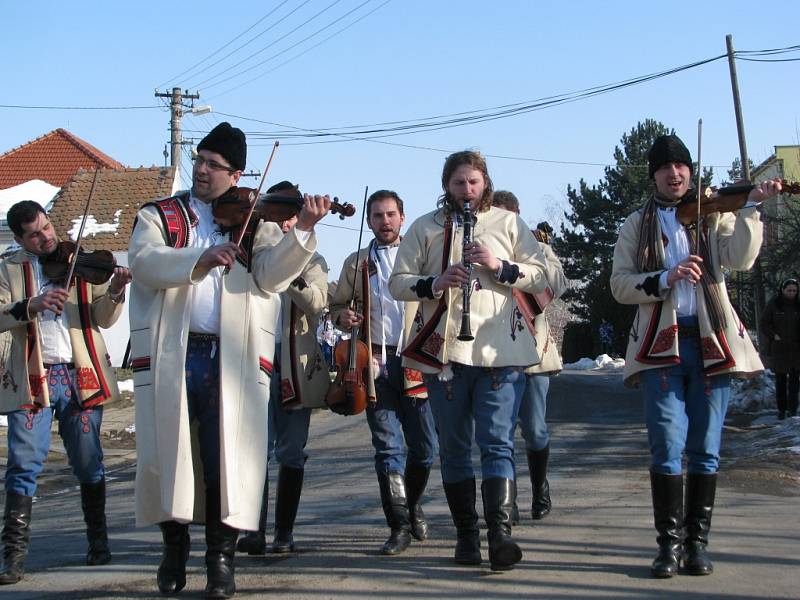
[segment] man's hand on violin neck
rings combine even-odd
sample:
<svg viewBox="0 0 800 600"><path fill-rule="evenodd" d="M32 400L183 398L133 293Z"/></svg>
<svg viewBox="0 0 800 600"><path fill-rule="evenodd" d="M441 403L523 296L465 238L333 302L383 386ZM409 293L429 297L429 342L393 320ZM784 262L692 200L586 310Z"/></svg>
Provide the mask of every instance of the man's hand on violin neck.
<svg viewBox="0 0 800 600"><path fill-rule="evenodd" d="M338 320L338 324L341 329L348 330L352 329L352 327L359 325L363 320L363 316L349 309L345 309L340 314Z"/></svg>
<svg viewBox="0 0 800 600"><path fill-rule="evenodd" d="M29 300L28 307L29 313L36 314L49 310L59 315L63 309L63 306L69 295L68 290L61 288L52 288L38 296L33 297Z"/></svg>
<svg viewBox="0 0 800 600"><path fill-rule="evenodd" d="M331 201L329 196L304 194L304 204L299 214L295 227L300 230L309 232L312 231L316 223L320 221L330 211Z"/></svg>
<svg viewBox="0 0 800 600"><path fill-rule="evenodd" d="M232 242L226 242L219 245L207 248L200 257L197 263L197 267L207 269L211 269L220 266L226 267L234 265L238 251L238 246Z"/></svg>
<svg viewBox="0 0 800 600"><path fill-rule="evenodd" d="M748 200L756 202L762 202L780 193L782 189L782 184L780 179L770 179L757 184L755 186L748 196Z"/></svg>
<svg viewBox="0 0 800 600"><path fill-rule="evenodd" d="M123 291L127 284L131 282L132 277L128 269L124 267L118 266L114 268L114 272L109 287L109 292L115 295L120 293Z"/></svg>
<svg viewBox="0 0 800 600"><path fill-rule="evenodd" d="M695 284L699 282L702 275L701 265L704 260L699 256L695 255L691 255L669 270L667 277L667 285L671 287L676 281L683 279L687 280L690 284Z"/></svg>

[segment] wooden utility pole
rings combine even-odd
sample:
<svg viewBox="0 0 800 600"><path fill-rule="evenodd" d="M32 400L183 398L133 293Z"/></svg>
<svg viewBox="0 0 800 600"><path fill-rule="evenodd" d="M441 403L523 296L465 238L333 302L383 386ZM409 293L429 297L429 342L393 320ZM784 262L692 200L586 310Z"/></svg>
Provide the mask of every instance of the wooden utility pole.
<svg viewBox="0 0 800 600"><path fill-rule="evenodd" d="M735 114L742 172L743 177L749 181L751 176L749 159L747 149L742 113L732 36L729 33L726 37L726 43ZM755 296L754 318L756 331L760 334L760 317L763 312L765 301L763 285L763 276L760 258L756 258L753 268L753 281ZM741 307L741 296L738 300Z"/></svg>
<svg viewBox="0 0 800 600"><path fill-rule="evenodd" d="M162 97L171 99L170 105L171 115L170 125L171 137L170 143L171 151L170 155L171 165L177 167L180 162L180 149L183 142L181 131L181 121L183 114L183 109L189 107L184 107L183 100L195 100L200 98L199 93L193 94L189 94L187 89L183 94L179 87L174 87L171 92L156 92L154 97Z"/></svg>

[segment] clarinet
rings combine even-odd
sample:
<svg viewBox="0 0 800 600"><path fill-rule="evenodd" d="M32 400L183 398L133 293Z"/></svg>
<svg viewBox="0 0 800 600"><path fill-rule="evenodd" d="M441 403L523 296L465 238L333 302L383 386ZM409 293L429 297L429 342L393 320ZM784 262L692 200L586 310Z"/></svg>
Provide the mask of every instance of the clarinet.
<svg viewBox="0 0 800 600"><path fill-rule="evenodd" d="M462 263L468 272L468 279L466 283L462 284L462 317L460 331L456 339L463 341L473 341L474 337L471 332L470 319L470 300L472 283L471 278L473 268L472 263L465 258L465 254L466 246L472 242L473 217L469 200L465 198L463 202L463 229L462 252Z"/></svg>

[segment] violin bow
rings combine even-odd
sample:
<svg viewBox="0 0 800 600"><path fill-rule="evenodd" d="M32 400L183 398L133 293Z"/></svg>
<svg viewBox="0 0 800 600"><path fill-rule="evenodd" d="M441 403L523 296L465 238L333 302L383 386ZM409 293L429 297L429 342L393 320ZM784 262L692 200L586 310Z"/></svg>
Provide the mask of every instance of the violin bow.
<svg viewBox="0 0 800 600"><path fill-rule="evenodd" d="M702 168L701 163L702 122L702 117L698 121L697 166L697 215L695 237L695 254L699 256L700 225L701 215L700 205L701 201Z"/></svg>
<svg viewBox="0 0 800 600"><path fill-rule="evenodd" d="M273 160L274 156L279 145L279 141L275 141L274 145L269 157L258 187L251 201L251 205L248 213L238 233L234 244L239 248L254 211L257 201L265 182ZM231 266L229 266L223 270L223 275L229 274Z"/></svg>
<svg viewBox="0 0 800 600"><path fill-rule="evenodd" d="M358 276L358 271L360 259L360 254L363 232L363 227L365 219L366 207L368 195L368 186L365 186L364 199L362 206L362 216L357 247L355 267L355 275L350 304L350 310L355 311L355 301L356 287Z"/></svg>
<svg viewBox="0 0 800 600"><path fill-rule="evenodd" d="M95 169L94 175L88 197L87 198L81 223L75 244L75 250L71 260L70 265L65 282L65 289L69 290L70 288L80 250L84 228L87 221L91 202L95 191L100 169Z"/></svg>

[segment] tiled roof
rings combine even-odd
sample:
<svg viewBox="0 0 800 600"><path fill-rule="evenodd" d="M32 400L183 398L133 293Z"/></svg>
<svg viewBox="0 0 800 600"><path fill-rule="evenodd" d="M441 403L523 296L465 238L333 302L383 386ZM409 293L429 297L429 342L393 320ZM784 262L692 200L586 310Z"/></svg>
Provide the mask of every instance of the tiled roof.
<svg viewBox="0 0 800 600"><path fill-rule="evenodd" d="M142 167L135 169L112 170L102 169L99 173L81 245L88 250L126 251L137 211L143 203L161 197L168 197L172 192L176 171L174 167ZM94 171L80 170L70 181L55 200L49 215L60 238L65 240L76 238L94 176Z"/></svg>
<svg viewBox="0 0 800 600"><path fill-rule="evenodd" d="M80 168L89 169L103 168L124 169L124 165L113 159L93 146L62 128L58 129L0 155L0 190L12 187L33 179L39 179L59 187L63 187Z"/></svg>

